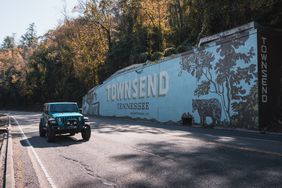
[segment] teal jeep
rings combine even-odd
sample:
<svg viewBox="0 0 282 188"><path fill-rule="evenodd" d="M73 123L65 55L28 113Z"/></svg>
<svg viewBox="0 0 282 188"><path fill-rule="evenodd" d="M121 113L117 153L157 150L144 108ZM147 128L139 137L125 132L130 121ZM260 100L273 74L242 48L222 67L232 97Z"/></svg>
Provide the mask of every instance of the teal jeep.
<svg viewBox="0 0 282 188"><path fill-rule="evenodd" d="M80 132L84 141L88 141L91 135L91 131L89 123L88 118L83 116L79 111L77 103L71 102L54 102L52 103L44 103L44 111L40 120L39 127L39 132L41 137L45 137L47 134L47 141L50 142L54 141L56 134L68 134L68 133L72 136Z"/></svg>

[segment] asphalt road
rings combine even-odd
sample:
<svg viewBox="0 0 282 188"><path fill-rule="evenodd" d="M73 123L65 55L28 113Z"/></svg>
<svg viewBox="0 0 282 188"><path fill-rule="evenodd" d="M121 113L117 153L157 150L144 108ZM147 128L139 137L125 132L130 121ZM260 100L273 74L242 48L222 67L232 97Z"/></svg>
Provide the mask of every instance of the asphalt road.
<svg viewBox="0 0 282 188"><path fill-rule="evenodd" d="M261 134L248 132L186 127L173 125L112 118L90 118L92 125L92 136L89 142L83 142L80 134L73 136L59 136L54 143L48 143L45 138L39 137L38 126L40 114L28 112L10 112L12 119L12 128L14 163L16 187L56 187L60 188L93 187L174 187L264 187L281 187L282 183L282 135Z"/></svg>

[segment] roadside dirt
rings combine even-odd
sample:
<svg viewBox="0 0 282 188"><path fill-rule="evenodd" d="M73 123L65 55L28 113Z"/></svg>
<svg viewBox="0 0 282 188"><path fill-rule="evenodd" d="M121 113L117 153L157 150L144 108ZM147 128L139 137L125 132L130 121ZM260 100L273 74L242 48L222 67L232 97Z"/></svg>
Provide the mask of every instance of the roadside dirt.
<svg viewBox="0 0 282 188"><path fill-rule="evenodd" d="M15 187L18 188L22 188L26 187L31 188L36 188L40 187L38 179L34 170L32 167L32 163L30 159L27 151L21 143L21 136L17 134L12 134L13 138L13 159L14 163L15 181Z"/></svg>

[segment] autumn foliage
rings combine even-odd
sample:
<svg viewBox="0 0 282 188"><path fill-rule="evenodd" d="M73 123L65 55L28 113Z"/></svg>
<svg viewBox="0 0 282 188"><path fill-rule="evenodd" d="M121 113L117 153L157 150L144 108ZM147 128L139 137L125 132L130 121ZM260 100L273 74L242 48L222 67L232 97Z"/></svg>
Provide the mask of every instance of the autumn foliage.
<svg viewBox="0 0 282 188"><path fill-rule="evenodd" d="M78 3L76 10L81 15L74 19L65 18L64 22L54 30L50 30L43 36L36 36L35 25L31 24L19 42L15 42L13 36L7 36L1 44L0 53L0 108L4 108L39 104L49 101L75 101L80 102L83 95L91 88L101 83L109 76L119 69L137 63L143 63L149 60L153 61L159 58L188 50L195 46L200 38L232 28L252 21L256 21L263 25L278 28L282 28L282 3L278 0L233 1L225 0L220 1L198 0L108 0L90 1L83 3Z"/></svg>

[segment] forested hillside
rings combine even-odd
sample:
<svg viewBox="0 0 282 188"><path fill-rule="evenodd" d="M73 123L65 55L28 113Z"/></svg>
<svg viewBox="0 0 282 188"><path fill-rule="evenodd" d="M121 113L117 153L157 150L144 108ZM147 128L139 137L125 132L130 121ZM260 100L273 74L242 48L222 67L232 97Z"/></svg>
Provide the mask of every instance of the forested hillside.
<svg viewBox="0 0 282 188"><path fill-rule="evenodd" d="M53 30L49 30L44 36L36 36L35 24L31 24L19 42L15 42L14 36L8 36L1 42L0 51L0 108L5 108L38 104L48 101L74 101L81 102L82 96L91 88L103 82L106 78L119 69L133 64L146 62L148 60L153 61L175 53L180 53L188 50L195 46L200 38L226 30L255 20L262 25L282 29L282 0L239 0L235 1L225 0L215 1L205 0L96 0L78 4L75 10L81 14L77 19L70 19L66 16L63 24Z"/></svg>

